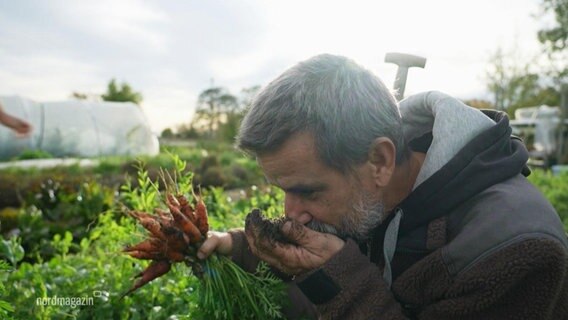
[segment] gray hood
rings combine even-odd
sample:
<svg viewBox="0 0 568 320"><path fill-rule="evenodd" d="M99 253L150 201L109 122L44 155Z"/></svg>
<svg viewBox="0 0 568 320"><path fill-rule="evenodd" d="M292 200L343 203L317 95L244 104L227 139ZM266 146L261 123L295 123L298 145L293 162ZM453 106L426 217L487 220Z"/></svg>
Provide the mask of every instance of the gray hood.
<svg viewBox="0 0 568 320"><path fill-rule="evenodd" d="M416 261L432 252L427 246L429 223L448 214L457 207L489 187L507 180L522 173L528 176L530 172L526 166L528 152L520 140L511 136L511 129L506 115L501 112L474 109L451 97L439 92L428 92L412 96L400 102L400 108L407 142L412 150L426 153L426 157L412 191L374 232L372 247L382 247L385 264L383 277L388 284ZM381 258L371 254L371 262Z"/></svg>
<svg viewBox="0 0 568 320"><path fill-rule="evenodd" d="M433 137L432 142L428 150L425 161L420 171L415 184L415 188L439 170L462 149L465 145L482 132L495 125L495 121L483 114L480 110L469 107L460 101L446 94L436 91L430 91L411 96L401 101L399 106L403 122L403 127L406 141L411 141L431 132Z"/></svg>

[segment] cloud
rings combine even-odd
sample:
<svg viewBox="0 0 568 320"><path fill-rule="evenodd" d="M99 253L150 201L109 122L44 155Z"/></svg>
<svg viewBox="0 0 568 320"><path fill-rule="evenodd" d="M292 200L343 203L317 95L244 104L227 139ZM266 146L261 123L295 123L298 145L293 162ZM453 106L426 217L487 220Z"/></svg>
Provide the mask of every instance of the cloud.
<svg viewBox="0 0 568 320"><path fill-rule="evenodd" d="M44 100L63 100L70 96L73 91L81 91L85 92L100 91L103 84L98 76L99 72L96 66L56 56L37 55L9 56L4 54L0 56L0 84L1 82L0 92L5 95L20 95L40 101ZM89 75L82 78L81 75Z"/></svg>
<svg viewBox="0 0 568 320"><path fill-rule="evenodd" d="M111 41L116 46L131 46L142 47L149 52L160 53L168 52L169 35L161 31L168 22L168 15L158 7L152 7L146 2L135 0L124 0L120 1L106 0L84 2L74 2L64 1L55 3L53 9L60 17L60 21L64 22L72 29L96 36L105 41Z"/></svg>

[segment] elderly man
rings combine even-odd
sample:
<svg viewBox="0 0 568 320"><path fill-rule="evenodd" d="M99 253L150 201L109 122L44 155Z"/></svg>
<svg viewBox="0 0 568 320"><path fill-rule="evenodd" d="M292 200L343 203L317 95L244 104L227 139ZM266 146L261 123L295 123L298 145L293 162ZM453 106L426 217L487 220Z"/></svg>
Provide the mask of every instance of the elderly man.
<svg viewBox="0 0 568 320"><path fill-rule="evenodd" d="M563 319L568 317L568 242L561 223L554 209L526 179L527 152L521 141L512 138L507 116L498 112L482 112L442 93L432 92L412 96L401 102L399 107L383 83L371 73L344 57L320 55L298 64L285 72L260 92L242 123L237 146L256 157L269 182L285 192L284 214L292 220L284 224L282 231L292 244L276 244L259 237L255 229L211 234L198 253L203 258L215 251L231 255L240 265L252 270L260 258L290 277L290 295L294 306L287 315L296 317L303 313L328 319Z"/></svg>

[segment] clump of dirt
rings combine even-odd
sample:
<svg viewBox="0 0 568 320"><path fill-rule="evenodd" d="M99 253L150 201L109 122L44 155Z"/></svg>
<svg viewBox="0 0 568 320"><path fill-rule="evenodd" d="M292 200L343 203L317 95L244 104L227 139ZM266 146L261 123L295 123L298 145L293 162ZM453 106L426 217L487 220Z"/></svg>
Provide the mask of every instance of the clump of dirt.
<svg viewBox="0 0 568 320"><path fill-rule="evenodd" d="M262 214L260 209L253 209L247 216L245 222L245 230L248 232L253 231L259 239L266 239L272 244L280 243L287 244L291 244L287 237L282 233L281 229L285 222L290 221L290 219L286 217L271 219L267 218Z"/></svg>

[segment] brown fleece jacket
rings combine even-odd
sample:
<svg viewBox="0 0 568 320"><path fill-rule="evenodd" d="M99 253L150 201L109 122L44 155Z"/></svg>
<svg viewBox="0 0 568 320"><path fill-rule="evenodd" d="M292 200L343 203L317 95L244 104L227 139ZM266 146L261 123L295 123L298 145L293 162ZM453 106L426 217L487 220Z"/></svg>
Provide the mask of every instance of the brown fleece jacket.
<svg viewBox="0 0 568 320"><path fill-rule="evenodd" d="M568 256L566 247L558 240L545 237L522 237L510 240L511 244L494 252L489 252L477 258L474 264L454 275L448 269L448 258L444 257L445 247L439 248L408 269L394 281L391 292L382 278L382 266L373 264L353 241L349 240L341 251L316 272L321 272L326 276L324 281L331 280L339 290L333 298L316 306L321 319L550 319L568 319ZM285 310L288 318L295 319L305 316L313 318L317 317L312 305L294 283L290 282L289 293L293 305ZM235 242L234 260L252 271L258 261L250 252L242 233L232 232ZM299 277L296 281L301 282L315 274Z"/></svg>
<svg viewBox="0 0 568 320"><path fill-rule="evenodd" d="M369 266L369 260L358 252L358 248L353 242L349 242L342 253L323 267L323 271L331 277L342 289L338 295L327 303L317 306L323 319L407 319L408 312L402 309L401 300L408 306L415 305L423 306L415 316L419 319L568 319L568 261L565 250L554 241L545 239L533 239L521 242L503 250L471 269L455 277L450 276L444 264L440 249L415 265L395 281L391 293L381 277L381 269ZM345 266L345 261L350 261L349 266Z"/></svg>

